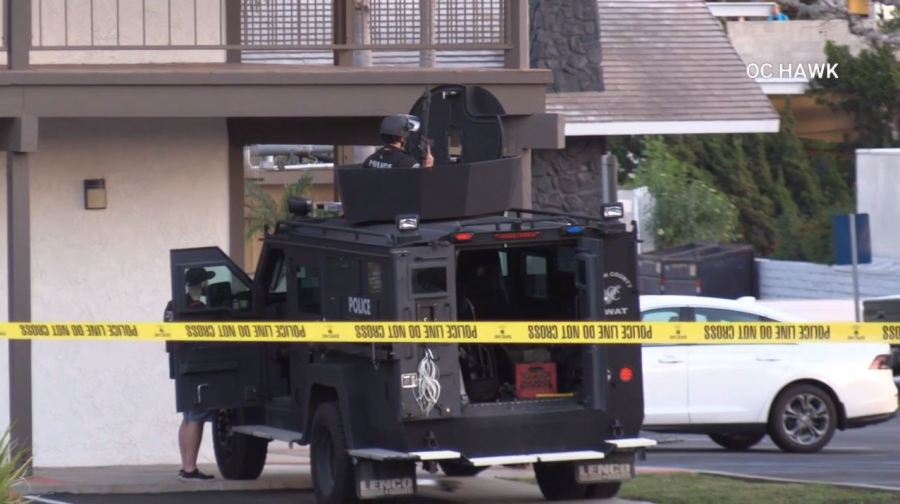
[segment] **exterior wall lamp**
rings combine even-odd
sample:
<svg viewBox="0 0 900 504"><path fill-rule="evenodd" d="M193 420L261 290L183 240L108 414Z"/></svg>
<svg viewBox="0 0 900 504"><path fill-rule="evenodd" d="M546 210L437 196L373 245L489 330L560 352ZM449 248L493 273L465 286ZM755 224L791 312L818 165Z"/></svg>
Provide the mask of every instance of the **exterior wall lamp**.
<svg viewBox="0 0 900 504"><path fill-rule="evenodd" d="M84 206L86 210L93 210L106 209L107 205L107 197L106 192L105 179L84 179Z"/></svg>

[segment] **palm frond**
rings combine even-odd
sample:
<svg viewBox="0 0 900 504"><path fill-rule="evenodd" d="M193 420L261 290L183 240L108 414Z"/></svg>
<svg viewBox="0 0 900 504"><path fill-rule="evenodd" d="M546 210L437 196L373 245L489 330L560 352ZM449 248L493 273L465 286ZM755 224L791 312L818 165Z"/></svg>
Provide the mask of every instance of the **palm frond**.
<svg viewBox="0 0 900 504"><path fill-rule="evenodd" d="M281 200L278 202L266 191L264 187L255 180L247 179L245 185L245 199L244 204L246 220L245 240L249 241L268 228L273 230L279 220L289 219L288 202L291 197L302 196L308 196L313 180L311 174L305 173L295 183L285 185Z"/></svg>
<svg viewBox="0 0 900 504"><path fill-rule="evenodd" d="M12 489L16 484L24 482L24 477L26 473L28 464L30 460L21 453L14 453L10 438L10 431L7 429L0 437L0 502L12 504L23 504L27 502Z"/></svg>

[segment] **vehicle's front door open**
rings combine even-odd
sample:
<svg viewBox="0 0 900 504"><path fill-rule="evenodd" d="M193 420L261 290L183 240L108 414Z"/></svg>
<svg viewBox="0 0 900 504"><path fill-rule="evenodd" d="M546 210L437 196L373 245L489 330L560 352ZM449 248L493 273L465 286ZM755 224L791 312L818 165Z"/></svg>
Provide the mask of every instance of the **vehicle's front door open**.
<svg viewBox="0 0 900 504"><path fill-rule="evenodd" d="M176 380L176 404L179 411L242 407L259 404L261 399L262 369L264 355L262 343L211 342L171 343L170 375ZM172 319L179 322L248 320L258 318L259 294L251 279L217 247L171 250L172 304Z"/></svg>

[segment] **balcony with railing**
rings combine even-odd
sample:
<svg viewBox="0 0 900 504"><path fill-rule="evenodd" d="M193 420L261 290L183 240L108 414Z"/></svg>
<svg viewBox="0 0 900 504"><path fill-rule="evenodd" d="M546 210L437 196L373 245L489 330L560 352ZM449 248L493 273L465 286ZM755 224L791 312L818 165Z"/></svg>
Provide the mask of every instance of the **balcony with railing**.
<svg viewBox="0 0 900 504"><path fill-rule="evenodd" d="M527 68L529 62L521 56L527 48L527 8L524 0L4 0L3 49L9 69L25 69L37 65L216 63L280 63L299 65L402 67Z"/></svg>
<svg viewBox="0 0 900 504"><path fill-rule="evenodd" d="M529 69L528 0L2 0L0 63L0 117L142 117L343 118L348 145L372 131L372 126L353 119L373 118L408 109L426 87L450 83L485 86L503 103L508 114L525 116L544 112L546 85L553 79L549 71ZM265 123L274 134L286 127Z"/></svg>

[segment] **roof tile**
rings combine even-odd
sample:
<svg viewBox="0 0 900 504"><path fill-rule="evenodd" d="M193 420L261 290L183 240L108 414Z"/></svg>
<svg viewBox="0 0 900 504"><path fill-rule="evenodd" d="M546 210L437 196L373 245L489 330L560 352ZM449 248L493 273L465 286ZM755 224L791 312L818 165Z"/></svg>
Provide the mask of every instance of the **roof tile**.
<svg viewBox="0 0 900 504"><path fill-rule="evenodd" d="M777 114L757 83L746 75L744 64L732 46L718 21L712 15L702 0L598 0L604 92L572 92L547 94L547 111L564 114L569 123L583 123L644 121L764 120L779 119Z"/></svg>

